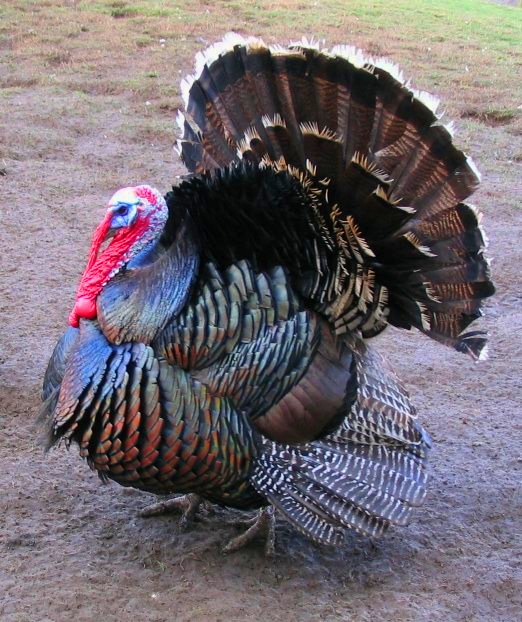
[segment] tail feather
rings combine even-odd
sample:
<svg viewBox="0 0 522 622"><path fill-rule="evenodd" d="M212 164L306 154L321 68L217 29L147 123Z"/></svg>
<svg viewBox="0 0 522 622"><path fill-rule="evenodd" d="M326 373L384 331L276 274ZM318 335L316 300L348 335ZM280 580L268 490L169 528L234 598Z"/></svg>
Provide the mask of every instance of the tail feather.
<svg viewBox="0 0 522 622"><path fill-rule="evenodd" d="M199 173L245 160L295 176L304 188L317 227L327 248L336 255L326 271L318 271L317 278L302 280L301 293L329 317L338 334L360 329L366 338L377 334L389 323L406 328L414 326L436 340L479 358L484 342L464 333L466 326L480 315L482 300L494 292L483 252L486 244L476 211L463 202L478 186L479 174L470 159L453 145L451 131L436 116L437 101L426 94L413 91L393 65L365 57L355 49L340 45L329 51L304 41L285 48L270 48L261 41L231 34L199 57L196 75L183 82L187 114L180 118L183 137L179 143L181 155L190 170Z"/></svg>

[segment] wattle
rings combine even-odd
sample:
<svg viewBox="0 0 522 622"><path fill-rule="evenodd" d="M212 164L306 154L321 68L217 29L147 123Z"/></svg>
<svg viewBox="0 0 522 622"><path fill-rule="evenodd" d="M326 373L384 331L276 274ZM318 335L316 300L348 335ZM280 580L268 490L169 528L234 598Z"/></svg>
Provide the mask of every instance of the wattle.
<svg viewBox="0 0 522 622"><path fill-rule="evenodd" d="M69 324L74 327L78 327L80 318L93 320L97 317L96 300L103 287L120 266L134 254L139 247L137 243L142 240L150 225L150 215L142 215L129 227L120 228L107 247L99 252L110 228L111 216L110 211L97 228L93 237L88 263L79 283L75 305L69 316Z"/></svg>
<svg viewBox="0 0 522 622"><path fill-rule="evenodd" d="M96 299L83 296L78 298L72 311L69 316L69 324L74 327L78 327L80 318L89 319L91 320L96 318L97 314L96 305Z"/></svg>

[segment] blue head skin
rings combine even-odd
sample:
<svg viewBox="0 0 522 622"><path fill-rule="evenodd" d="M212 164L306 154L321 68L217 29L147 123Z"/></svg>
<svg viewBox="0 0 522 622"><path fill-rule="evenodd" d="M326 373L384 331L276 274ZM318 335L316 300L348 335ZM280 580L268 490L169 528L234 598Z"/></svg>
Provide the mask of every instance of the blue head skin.
<svg viewBox="0 0 522 622"><path fill-rule="evenodd" d="M109 211L113 214L110 227L112 231L131 226L135 221L138 215L138 206L143 205L143 200L134 193L134 188L124 188L115 193L111 199L108 206Z"/></svg>

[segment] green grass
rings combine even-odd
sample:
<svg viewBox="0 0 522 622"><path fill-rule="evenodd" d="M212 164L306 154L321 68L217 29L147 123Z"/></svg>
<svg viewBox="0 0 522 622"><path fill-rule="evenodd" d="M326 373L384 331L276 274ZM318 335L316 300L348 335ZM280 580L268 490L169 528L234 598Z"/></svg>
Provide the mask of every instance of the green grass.
<svg viewBox="0 0 522 622"><path fill-rule="evenodd" d="M519 76L522 65L522 9L498 5L484 0L269 0L262 1L224 0L218 3L207 0L101 0L64 3L60 0L4 0L0 8L0 59L3 65L0 87L11 88L53 85L90 94L110 95L127 92L137 100L145 94L167 110L169 97L176 100L180 75L191 69L195 53L230 30L261 36L269 42L285 42L307 36L327 39L327 44L348 43L356 45L376 56L386 56L401 64L418 87L434 91L448 101L450 113L472 116L492 125L498 112L498 124L518 120L522 94ZM457 91L461 97L451 99Z"/></svg>
<svg viewBox="0 0 522 622"><path fill-rule="evenodd" d="M84 2L79 5L80 10L82 8L93 10L93 9L109 15L114 18L131 18L139 16L152 17L171 17L181 14L181 9L176 2L126 2L117 0L108 2Z"/></svg>

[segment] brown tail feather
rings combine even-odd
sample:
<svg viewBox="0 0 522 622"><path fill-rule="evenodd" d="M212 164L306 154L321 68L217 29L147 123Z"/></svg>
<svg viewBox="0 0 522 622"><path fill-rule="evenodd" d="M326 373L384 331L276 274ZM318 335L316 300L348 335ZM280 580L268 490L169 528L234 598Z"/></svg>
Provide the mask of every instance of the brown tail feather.
<svg viewBox="0 0 522 622"><path fill-rule="evenodd" d="M367 338L381 331L388 322L403 327L415 326L435 339L478 357L486 341L482 336L462 334L465 328L481 314L482 299L494 293L483 252L485 243L476 212L462 202L478 187L478 173L470 160L452 144L451 131L438 121L434 98L411 90L394 67L365 58L356 50L341 45L326 52L307 42L284 48L270 48L261 41L232 35L200 56L196 75L183 83L187 115L182 121L181 155L190 170L199 173L246 159L294 175L306 190L324 241L338 253L336 273L319 276L311 290L303 291L330 318L338 333L359 329Z"/></svg>

